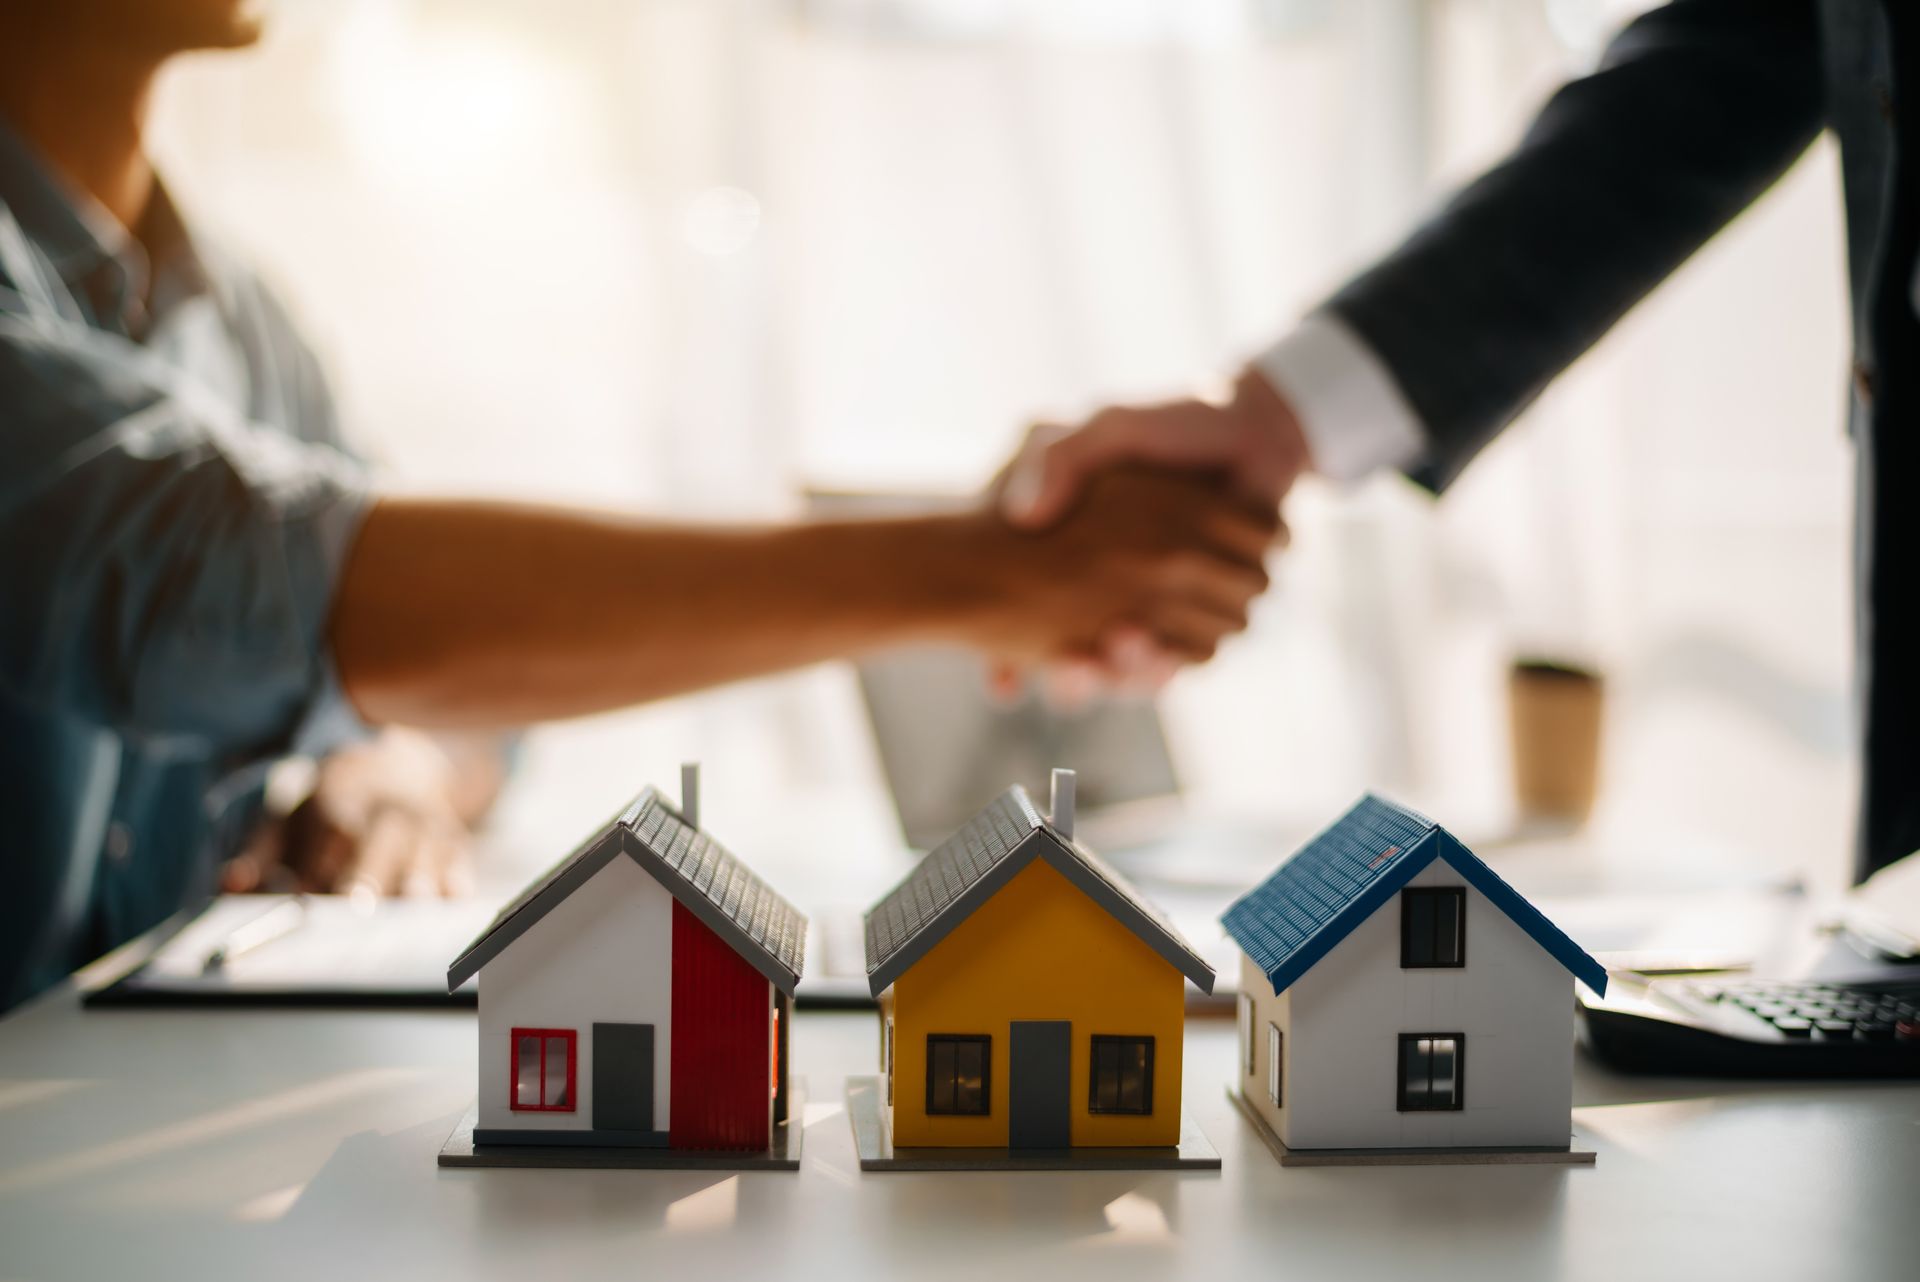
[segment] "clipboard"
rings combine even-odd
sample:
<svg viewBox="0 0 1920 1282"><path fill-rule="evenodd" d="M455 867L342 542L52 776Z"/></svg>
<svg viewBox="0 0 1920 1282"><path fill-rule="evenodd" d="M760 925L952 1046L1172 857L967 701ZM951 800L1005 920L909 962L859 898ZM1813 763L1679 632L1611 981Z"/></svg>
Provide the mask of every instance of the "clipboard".
<svg viewBox="0 0 1920 1282"><path fill-rule="evenodd" d="M470 1008L478 1003L473 981L450 993L446 989L447 963L490 922L497 906L486 900L391 899L368 902L349 895L227 895L176 916L79 975L83 1005L90 1007L208 1007L212 1006Z"/></svg>

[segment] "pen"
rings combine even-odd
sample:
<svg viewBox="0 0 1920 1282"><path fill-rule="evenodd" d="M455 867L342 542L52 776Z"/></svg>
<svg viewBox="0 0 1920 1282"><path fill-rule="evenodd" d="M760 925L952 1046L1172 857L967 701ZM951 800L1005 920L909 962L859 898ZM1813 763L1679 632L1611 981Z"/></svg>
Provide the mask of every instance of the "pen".
<svg viewBox="0 0 1920 1282"><path fill-rule="evenodd" d="M272 908L250 919L233 930L209 951L203 964L203 973L209 973L222 969L226 963L243 954L289 934L304 922L306 907L304 895L295 894Z"/></svg>

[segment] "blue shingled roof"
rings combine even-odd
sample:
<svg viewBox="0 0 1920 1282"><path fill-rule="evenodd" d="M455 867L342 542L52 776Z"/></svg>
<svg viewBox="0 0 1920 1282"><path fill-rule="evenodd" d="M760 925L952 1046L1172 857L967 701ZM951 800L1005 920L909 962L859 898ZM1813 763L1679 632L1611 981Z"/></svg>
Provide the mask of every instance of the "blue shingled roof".
<svg viewBox="0 0 1920 1282"><path fill-rule="evenodd" d="M1579 980L1601 995L1606 990L1606 972L1601 966L1452 835L1427 818L1369 793L1338 821L1299 850L1268 879L1236 901L1221 918L1227 932L1265 974L1278 994L1286 989L1437 857L1447 863Z"/></svg>

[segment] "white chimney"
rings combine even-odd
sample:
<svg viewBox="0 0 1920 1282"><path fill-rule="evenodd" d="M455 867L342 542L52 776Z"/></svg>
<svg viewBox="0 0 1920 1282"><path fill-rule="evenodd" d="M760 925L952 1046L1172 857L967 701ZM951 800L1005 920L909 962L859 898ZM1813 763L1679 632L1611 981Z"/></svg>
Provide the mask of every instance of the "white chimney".
<svg viewBox="0 0 1920 1282"><path fill-rule="evenodd" d="M699 827L699 763L689 762L681 765L680 802L680 814L688 825L694 827Z"/></svg>
<svg viewBox="0 0 1920 1282"><path fill-rule="evenodd" d="M1051 773L1051 792L1049 822L1062 835L1070 839L1074 836L1076 775L1072 769L1054 768Z"/></svg>

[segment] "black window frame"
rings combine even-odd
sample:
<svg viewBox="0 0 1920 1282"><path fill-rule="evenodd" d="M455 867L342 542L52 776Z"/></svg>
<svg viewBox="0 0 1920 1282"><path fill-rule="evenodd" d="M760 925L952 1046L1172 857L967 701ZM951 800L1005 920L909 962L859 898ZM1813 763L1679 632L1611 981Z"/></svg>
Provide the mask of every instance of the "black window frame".
<svg viewBox="0 0 1920 1282"><path fill-rule="evenodd" d="M1090 1042L1088 1111L1091 1115L1151 1116L1153 1111L1156 1040L1153 1035L1093 1035ZM1125 1093L1122 1075L1126 1070L1124 1050L1144 1046L1139 1107L1129 1107L1120 1102ZM1103 1104L1101 1098L1101 1050L1107 1047L1120 1048L1123 1057L1116 1063L1112 1104Z"/></svg>
<svg viewBox="0 0 1920 1282"><path fill-rule="evenodd" d="M1465 1034L1460 1032L1420 1032L1399 1034L1396 1044L1396 1106L1398 1112L1444 1112L1461 1111L1464 1106L1464 1084ZM1408 1090L1408 1044L1422 1041L1451 1041L1454 1049L1454 1084L1450 1102L1444 1106L1437 1106L1429 1102L1415 1102ZM1425 1099L1432 1099L1432 1064L1430 1055Z"/></svg>
<svg viewBox="0 0 1920 1282"><path fill-rule="evenodd" d="M1466 966L1466 899L1464 886L1445 887L1406 887L1401 892L1401 953L1400 964L1402 969L1457 969ZM1436 925L1440 919L1436 906L1443 900L1453 903L1458 927L1454 958L1450 960L1434 960L1437 946L1424 961L1415 955L1418 914L1424 910L1430 923ZM1430 925L1426 939L1430 947L1437 943L1438 931Z"/></svg>
<svg viewBox="0 0 1920 1282"><path fill-rule="evenodd" d="M991 1115L992 1055L992 1036L985 1034L954 1034L937 1033L926 1035L926 1082L925 1111L928 1116L982 1117ZM980 1090L977 1108L960 1108L957 1051L959 1046L978 1046L980 1056ZM939 1108L936 1101L936 1045L949 1044L956 1047L955 1076L951 1096L953 1107Z"/></svg>

